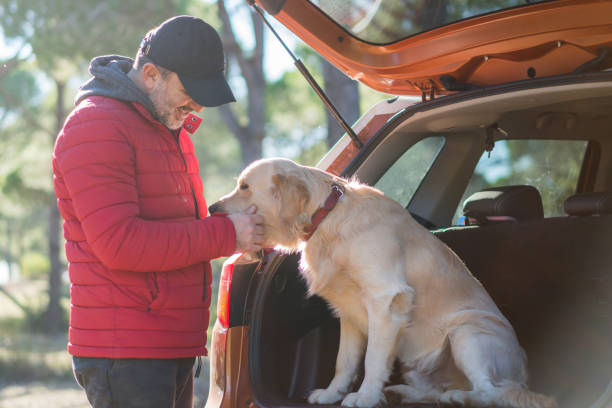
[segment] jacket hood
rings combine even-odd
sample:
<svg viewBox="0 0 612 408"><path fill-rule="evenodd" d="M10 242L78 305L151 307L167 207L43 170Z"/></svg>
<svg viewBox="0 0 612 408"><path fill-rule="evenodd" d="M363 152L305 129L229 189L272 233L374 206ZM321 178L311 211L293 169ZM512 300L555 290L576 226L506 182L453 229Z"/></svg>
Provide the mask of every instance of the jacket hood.
<svg viewBox="0 0 612 408"><path fill-rule="evenodd" d="M115 55L97 57L92 60L89 67L89 72L93 77L82 85L75 99L75 106L84 99L91 96L103 96L129 102L135 102L140 104L153 114L155 110L149 96L139 89L136 85L127 75L132 67L134 61L131 58Z"/></svg>

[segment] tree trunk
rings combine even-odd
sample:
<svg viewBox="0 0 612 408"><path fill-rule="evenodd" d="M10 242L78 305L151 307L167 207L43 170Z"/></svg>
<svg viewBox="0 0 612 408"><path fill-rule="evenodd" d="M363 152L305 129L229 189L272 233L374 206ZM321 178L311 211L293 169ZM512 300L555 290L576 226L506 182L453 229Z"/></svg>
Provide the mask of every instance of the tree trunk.
<svg viewBox="0 0 612 408"><path fill-rule="evenodd" d="M48 207L49 211L48 228L48 245L50 264L49 287L49 302L46 314L45 322L47 331L51 333L55 333L63 330L63 314L60 301L61 295L61 282L62 264L60 260L60 232L61 226L60 215L57 206L55 195L52 194ZM57 134L61 128L65 119L66 113L64 102L65 83L56 79L57 100L56 113L57 132L52 137L53 146Z"/></svg>
<svg viewBox="0 0 612 408"><path fill-rule="evenodd" d="M347 123L352 126L356 122L360 115L359 92L357 82L347 76L321 57L325 91L328 96L338 111ZM329 147L333 146L345 132L343 128L331 114L327 109L327 143Z"/></svg>
<svg viewBox="0 0 612 408"><path fill-rule="evenodd" d="M240 143L241 149L241 154L243 167L247 166L254 161L262 158L263 153L262 148L262 144L263 136L254 135L244 131L244 134L239 134L238 137Z"/></svg>
<svg viewBox="0 0 612 408"><path fill-rule="evenodd" d="M222 29L221 36L227 57L235 60L246 83L248 95L247 100L247 123L243 125L235 112L230 108L230 104L222 106L220 110L223 119L230 130L237 138L240 143L243 167L262 157L262 149L264 133L266 107L265 102L265 89L266 83L263 68L264 44L264 28L262 20L250 9L255 44L253 49L247 52L242 49L235 36L227 9L223 0L218 0L218 6L219 16L222 22Z"/></svg>

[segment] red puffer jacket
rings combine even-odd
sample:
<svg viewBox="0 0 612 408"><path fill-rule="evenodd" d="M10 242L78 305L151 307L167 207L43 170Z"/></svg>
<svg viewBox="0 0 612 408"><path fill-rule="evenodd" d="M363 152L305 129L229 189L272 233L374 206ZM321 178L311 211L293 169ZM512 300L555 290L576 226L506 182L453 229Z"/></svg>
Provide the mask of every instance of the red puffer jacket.
<svg viewBox="0 0 612 408"><path fill-rule="evenodd" d="M57 139L53 159L54 185L60 212L64 220L64 232L71 285L71 307L68 351L75 356L123 358L179 358L206 354L206 330L208 326L211 285L211 269L208 260L232 254L235 248L235 233L232 222L224 217L206 217L206 206L193 145L186 131L194 132L201 119L191 115L186 121L178 137L154 119L141 105L100 96L92 96L82 101L68 118Z"/></svg>

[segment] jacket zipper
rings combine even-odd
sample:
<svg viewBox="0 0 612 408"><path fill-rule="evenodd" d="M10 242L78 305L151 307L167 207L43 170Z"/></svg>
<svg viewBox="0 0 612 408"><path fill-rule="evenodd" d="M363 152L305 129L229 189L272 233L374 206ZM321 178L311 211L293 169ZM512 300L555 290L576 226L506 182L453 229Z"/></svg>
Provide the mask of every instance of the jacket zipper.
<svg viewBox="0 0 612 408"><path fill-rule="evenodd" d="M180 140L179 136L180 132L180 128L174 135L175 140L177 144L177 148L185 166L185 170L189 181L189 184L193 199L195 208L195 215L196 219L200 219L199 212L199 208L197 200L189 172L188 173L188 168L185 157L182 151L180 144ZM203 272L203 288L202 301L206 301L206 269Z"/></svg>
<svg viewBox="0 0 612 408"><path fill-rule="evenodd" d="M191 192L194 203L195 209L195 215L196 219L200 219L199 214L199 208L197 200L191 179L191 178L188 172L188 169L185 157L182 151L180 144L179 134L180 130L174 135L175 139L179 153L183 161L188 179Z"/></svg>

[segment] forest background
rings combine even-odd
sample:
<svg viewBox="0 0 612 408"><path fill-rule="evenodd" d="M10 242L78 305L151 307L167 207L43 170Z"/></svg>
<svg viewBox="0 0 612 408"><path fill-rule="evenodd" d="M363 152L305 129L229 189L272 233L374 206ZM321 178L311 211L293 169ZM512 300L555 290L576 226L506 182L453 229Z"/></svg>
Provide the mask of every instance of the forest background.
<svg viewBox="0 0 612 408"><path fill-rule="evenodd" d="M57 134L72 107L77 88L89 78L88 67L91 59L100 55L116 54L133 57L145 33L168 18L180 14L198 15L215 27L221 35L226 55L228 79L238 101L219 108L207 108L202 112L203 124L192 137L199 160L205 198L211 203L231 190L241 169L260 157L283 156L306 165L315 165L344 132L295 68L290 57L244 0L0 0L0 407L88 407L85 396L72 377L71 359L66 351L69 296L61 221L52 187L51 156ZM535 141L516 143L499 142L492 155L483 156L466 191L466 195L492 185L533 184L545 193L547 185L555 185L556 196L543 195L545 216L563 215L562 200L573 192L585 143L564 144ZM292 34L269 18L291 49L303 61L347 122L352 125L369 107L390 96L372 91L347 77L317 55ZM473 14L490 6L511 7L517 0L435 0L457 14L465 7ZM400 5L391 14L403 13L401 18L415 26L423 26L424 10L434 0L413 0L409 2L387 2L382 4ZM208 391L208 370L206 366L196 384L196 407L204 406ZM213 261L213 294L210 325L214 324L219 271L222 263L222 259ZM414 169L408 164L400 169L401 177L408 177ZM565 158L551 161L550 157Z"/></svg>
<svg viewBox="0 0 612 408"><path fill-rule="evenodd" d="M279 156L291 158L303 164L314 165L343 132L295 68L292 60L244 0L105 0L0 0L0 407L87 407L85 397L72 378L70 357L66 351L69 293L61 223L52 186L51 157L56 136L71 108L78 87L89 78L88 67L90 60L99 55L119 54L133 58L142 38L147 31L171 16L185 14L199 16L216 28L222 37L226 54L228 79L239 102L219 108L205 109L201 116L205 122L192 137L198 158L207 201L212 202L233 188L235 177L245 165L260 157ZM359 85L324 61L281 26L271 21L292 49L311 71L349 124L355 122L361 113L360 106L369 106L386 97ZM204 406L209 381L205 374L196 385L196 406ZM214 286L218 284L221 259L214 262ZM214 324L216 302L213 298L211 319Z"/></svg>

